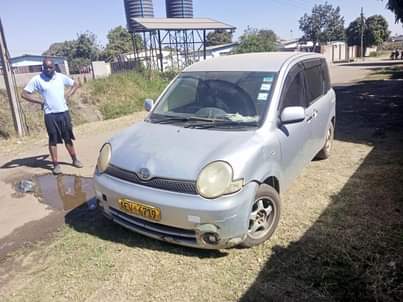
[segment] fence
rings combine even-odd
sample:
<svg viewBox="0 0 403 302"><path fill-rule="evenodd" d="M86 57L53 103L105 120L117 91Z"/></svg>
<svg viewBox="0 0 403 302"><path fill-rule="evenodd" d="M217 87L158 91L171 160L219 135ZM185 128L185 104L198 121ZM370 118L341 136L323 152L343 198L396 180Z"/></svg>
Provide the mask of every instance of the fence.
<svg viewBox="0 0 403 302"><path fill-rule="evenodd" d="M133 70L139 70L141 67L142 62L138 61L131 60L131 61L116 62L112 62L111 65L111 71L112 73L116 73L128 71Z"/></svg>

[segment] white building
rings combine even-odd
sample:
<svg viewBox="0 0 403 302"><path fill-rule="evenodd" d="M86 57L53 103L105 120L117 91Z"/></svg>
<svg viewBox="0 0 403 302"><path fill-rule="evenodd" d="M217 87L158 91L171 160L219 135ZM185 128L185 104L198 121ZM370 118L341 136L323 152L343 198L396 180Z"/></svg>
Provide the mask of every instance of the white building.
<svg viewBox="0 0 403 302"><path fill-rule="evenodd" d="M69 69L67 60L65 58L57 56L47 56L37 55L23 54L25 55L18 56L10 59L11 65L15 73L34 73L41 72L42 63L45 58L49 58L53 60L57 71L62 73L69 74Z"/></svg>

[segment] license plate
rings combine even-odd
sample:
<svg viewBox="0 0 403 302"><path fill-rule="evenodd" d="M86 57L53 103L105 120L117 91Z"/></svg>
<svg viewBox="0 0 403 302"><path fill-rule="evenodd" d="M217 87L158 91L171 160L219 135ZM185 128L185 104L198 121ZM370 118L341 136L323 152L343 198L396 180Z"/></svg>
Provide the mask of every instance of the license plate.
<svg viewBox="0 0 403 302"><path fill-rule="evenodd" d="M159 208L148 206L138 202L122 198L118 200L119 205L121 209L129 213L144 217L155 221L160 221L161 217L161 212Z"/></svg>

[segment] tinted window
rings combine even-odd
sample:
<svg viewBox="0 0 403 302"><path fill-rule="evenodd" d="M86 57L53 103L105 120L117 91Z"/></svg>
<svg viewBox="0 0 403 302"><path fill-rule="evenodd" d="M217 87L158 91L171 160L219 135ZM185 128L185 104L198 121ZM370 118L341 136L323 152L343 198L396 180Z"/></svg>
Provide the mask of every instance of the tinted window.
<svg viewBox="0 0 403 302"><path fill-rule="evenodd" d="M331 87L328 66L325 60L322 60L322 66L321 64L323 77L324 85L324 94L326 94Z"/></svg>
<svg viewBox="0 0 403 302"><path fill-rule="evenodd" d="M283 96L282 101L281 110L285 108L285 107L294 106L299 106L306 107L306 103L304 95L304 87L303 72L298 72L293 79L289 79L287 82L285 89L283 92Z"/></svg>
<svg viewBox="0 0 403 302"><path fill-rule="evenodd" d="M323 74L321 69L321 65L317 65L317 66L305 69L305 74L307 87L306 88L308 102L311 103L317 98L323 95L324 89L324 85Z"/></svg>

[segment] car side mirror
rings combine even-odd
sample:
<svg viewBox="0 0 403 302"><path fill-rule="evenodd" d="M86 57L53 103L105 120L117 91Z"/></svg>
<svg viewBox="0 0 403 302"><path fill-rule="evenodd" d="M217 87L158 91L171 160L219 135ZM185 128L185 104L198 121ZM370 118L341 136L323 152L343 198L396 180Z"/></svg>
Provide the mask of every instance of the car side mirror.
<svg viewBox="0 0 403 302"><path fill-rule="evenodd" d="M281 113L280 119L283 124L297 123L305 120L305 110L303 107L297 106L293 106L289 107L285 107Z"/></svg>
<svg viewBox="0 0 403 302"><path fill-rule="evenodd" d="M154 105L154 101L151 99L145 99L144 104L144 109L148 112L150 112L152 109Z"/></svg>

